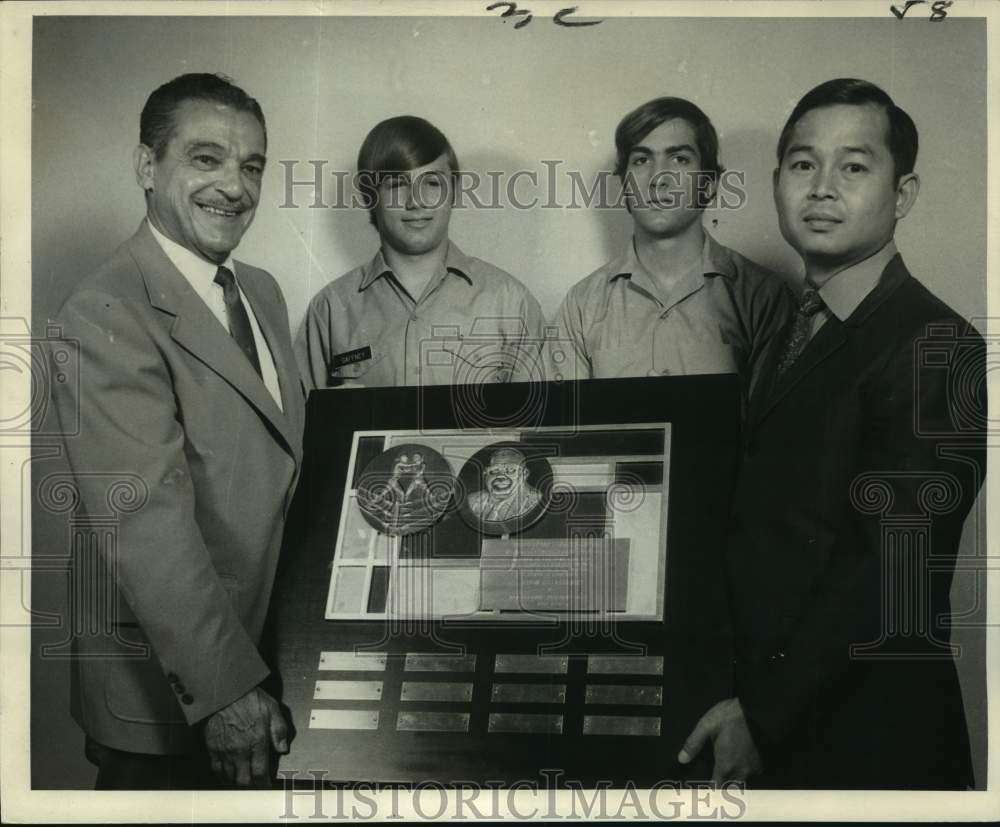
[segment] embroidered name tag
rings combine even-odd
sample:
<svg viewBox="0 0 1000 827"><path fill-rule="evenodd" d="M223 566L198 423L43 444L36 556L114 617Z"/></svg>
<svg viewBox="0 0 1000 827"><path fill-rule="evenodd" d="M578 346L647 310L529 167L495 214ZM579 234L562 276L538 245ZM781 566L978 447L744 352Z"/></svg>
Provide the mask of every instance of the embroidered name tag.
<svg viewBox="0 0 1000 827"><path fill-rule="evenodd" d="M332 360L332 369L336 370L348 365L368 360L372 358L372 351L371 346L367 346L335 355Z"/></svg>

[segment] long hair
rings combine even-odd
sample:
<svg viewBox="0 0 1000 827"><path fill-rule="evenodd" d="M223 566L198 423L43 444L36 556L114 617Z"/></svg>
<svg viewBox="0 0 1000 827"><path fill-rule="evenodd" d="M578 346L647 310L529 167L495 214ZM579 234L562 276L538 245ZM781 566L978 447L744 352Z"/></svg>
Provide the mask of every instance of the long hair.
<svg viewBox="0 0 1000 827"><path fill-rule="evenodd" d="M371 223L377 226L374 208L377 202L379 185L387 178L415 169L430 163L442 155L446 156L453 179L459 172L458 159L449 141L439 129L425 119L416 116L404 115L381 121L366 136L358 155L358 187L363 204L368 211Z"/></svg>

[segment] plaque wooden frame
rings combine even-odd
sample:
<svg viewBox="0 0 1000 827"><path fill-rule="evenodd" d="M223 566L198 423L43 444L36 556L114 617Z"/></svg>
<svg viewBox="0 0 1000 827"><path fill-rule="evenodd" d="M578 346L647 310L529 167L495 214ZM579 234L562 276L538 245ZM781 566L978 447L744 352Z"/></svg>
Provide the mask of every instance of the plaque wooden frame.
<svg viewBox="0 0 1000 827"><path fill-rule="evenodd" d="M695 376L532 384L316 391L310 396L307 413L306 457L272 605L273 652L295 735L279 768L297 784L367 782L378 784L543 783L546 776L590 786L600 784L648 786L659 781L710 778L709 765L678 766L675 754L696 720L713 703L732 694L732 639L722 573L724 536L739 454L740 384L735 376ZM437 620L401 623L324 619L330 568L354 433L382 429L497 429L670 422L668 555L662 621L621 624L451 624Z"/></svg>

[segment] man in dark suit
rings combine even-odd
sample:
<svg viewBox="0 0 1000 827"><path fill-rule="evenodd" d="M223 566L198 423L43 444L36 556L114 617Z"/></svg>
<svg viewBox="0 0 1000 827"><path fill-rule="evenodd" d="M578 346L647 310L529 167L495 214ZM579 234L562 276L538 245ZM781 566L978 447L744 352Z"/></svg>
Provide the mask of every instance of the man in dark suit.
<svg viewBox="0 0 1000 827"><path fill-rule="evenodd" d="M678 757L683 763L711 744L717 779L756 777L756 784L775 787L961 789L972 782L968 740L960 689L948 639L949 591L961 531L985 472L985 354L982 340L968 324L911 276L894 246L894 229L917 199L917 131L912 121L883 90L865 81L839 78L812 89L795 107L780 137L773 189L783 235L805 261L806 281L798 313L750 408L745 451L728 538L727 568L737 649L735 696L712 707L699 721Z"/></svg>
<svg viewBox="0 0 1000 827"><path fill-rule="evenodd" d="M80 509L95 516L106 512L113 487L123 480L130 487L128 507L119 510L116 545L84 550L79 560L87 591L112 595L107 616L100 600L92 603L76 641L71 707L87 738L87 754L98 766L98 789L269 785L272 751L287 751L288 730L277 701L260 686L270 671L259 649L286 517L300 465L304 409L282 292L267 272L233 261L231 254L253 219L259 198L266 151L265 121L258 103L222 76L189 73L154 90L142 112L134 168L146 202L146 217L135 234L98 269L79 283L57 317L65 338L79 343L81 382L54 387L55 406L63 422L79 422L79 435L67 439L67 454L79 489Z"/></svg>

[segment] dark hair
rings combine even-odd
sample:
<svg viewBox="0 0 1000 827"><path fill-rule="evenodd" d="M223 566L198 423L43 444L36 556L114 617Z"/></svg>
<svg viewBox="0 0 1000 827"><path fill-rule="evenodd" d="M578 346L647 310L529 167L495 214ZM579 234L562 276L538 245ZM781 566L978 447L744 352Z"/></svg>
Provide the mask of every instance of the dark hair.
<svg viewBox="0 0 1000 827"><path fill-rule="evenodd" d="M140 117L140 142L152 149L156 159L161 160L175 127L175 112L180 104L188 100L206 101L229 106L237 110L252 114L259 122L263 131L266 146L267 135L264 115L258 102L243 90L232 83L231 79L221 74L199 73L188 73L177 77L156 89L147 100Z"/></svg>
<svg viewBox="0 0 1000 827"><path fill-rule="evenodd" d="M914 170L918 149L918 132L913 120L904 110L895 105L894 101L883 89L868 81L851 78L839 78L825 82L807 92L798 102L789 117L780 135L777 148L777 159L779 167L788 148L794 127L808 112L823 107L841 104L862 106L869 105L880 107L886 112L889 126L886 142L893 158L896 182Z"/></svg>
<svg viewBox="0 0 1000 827"><path fill-rule="evenodd" d="M453 178L457 175L459 168L457 156L446 136L430 122L417 116L405 115L383 120L370 130L363 142L358 157L358 186L364 206L368 209L371 223L377 227L374 209L378 197L377 190L382 181L395 175L429 164L444 154Z"/></svg>
<svg viewBox="0 0 1000 827"><path fill-rule="evenodd" d="M696 147L700 155L702 171L709 173L715 182L723 170L719 162L719 143L716 131L706 114L692 102L678 97L661 97L643 104L625 116L618 125L615 132L616 158L615 175L624 180L629 154L651 131L667 121L679 118L687 122L694 132Z"/></svg>

